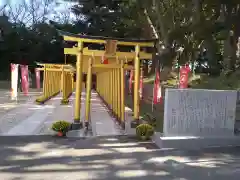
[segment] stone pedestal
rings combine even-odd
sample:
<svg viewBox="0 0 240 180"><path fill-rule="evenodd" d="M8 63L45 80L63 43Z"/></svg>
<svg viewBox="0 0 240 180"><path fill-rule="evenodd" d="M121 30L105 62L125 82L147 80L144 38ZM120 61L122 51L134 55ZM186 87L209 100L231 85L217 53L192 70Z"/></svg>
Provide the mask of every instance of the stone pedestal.
<svg viewBox="0 0 240 180"><path fill-rule="evenodd" d="M132 110L130 108L126 107L125 108L125 134L128 135L136 135L136 129L134 128L132 128L131 123L132 123L134 119Z"/></svg>

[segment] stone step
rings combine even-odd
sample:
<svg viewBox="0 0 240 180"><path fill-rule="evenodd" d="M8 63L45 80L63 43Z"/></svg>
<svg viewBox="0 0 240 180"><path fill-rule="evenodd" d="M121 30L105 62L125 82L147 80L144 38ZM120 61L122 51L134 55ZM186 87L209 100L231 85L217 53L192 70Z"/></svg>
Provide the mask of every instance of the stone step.
<svg viewBox="0 0 240 180"><path fill-rule="evenodd" d="M159 148L168 149L175 149L188 150L204 148L215 147L222 147L235 146L239 146L240 142L240 138L239 136L223 137L195 137L189 136L179 137L181 136L175 137L162 137L160 133L155 133L155 134L152 139L156 144Z"/></svg>

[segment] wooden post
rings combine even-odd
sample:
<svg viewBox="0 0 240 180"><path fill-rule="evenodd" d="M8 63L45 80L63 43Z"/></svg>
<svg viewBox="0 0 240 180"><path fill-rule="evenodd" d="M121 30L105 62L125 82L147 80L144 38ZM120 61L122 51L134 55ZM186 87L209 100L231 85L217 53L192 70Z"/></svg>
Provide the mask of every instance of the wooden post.
<svg viewBox="0 0 240 180"><path fill-rule="evenodd" d="M124 63L125 62L121 61L121 73L120 71L121 77L121 120L123 124L125 120L125 80L124 67Z"/></svg>
<svg viewBox="0 0 240 180"><path fill-rule="evenodd" d="M135 53L136 53L134 65L135 70L134 79L134 119L136 120L135 124L137 123L138 125L139 121L139 89L140 73L140 59L139 55L140 51L140 47L141 46L137 45L135 47Z"/></svg>
<svg viewBox="0 0 240 180"><path fill-rule="evenodd" d="M94 59L90 58L89 61L88 72L87 77L87 81L86 96L86 102L85 117L85 126L88 127L90 114L90 109L91 97L92 81L92 60Z"/></svg>
<svg viewBox="0 0 240 180"><path fill-rule="evenodd" d="M78 41L78 46L79 52L77 56L76 69L76 91L75 104L74 119L74 123L79 124L80 124L80 120L81 102L82 84L82 78L83 60L83 43L81 40L79 43ZM81 124L80 126L76 126L76 128L80 128Z"/></svg>

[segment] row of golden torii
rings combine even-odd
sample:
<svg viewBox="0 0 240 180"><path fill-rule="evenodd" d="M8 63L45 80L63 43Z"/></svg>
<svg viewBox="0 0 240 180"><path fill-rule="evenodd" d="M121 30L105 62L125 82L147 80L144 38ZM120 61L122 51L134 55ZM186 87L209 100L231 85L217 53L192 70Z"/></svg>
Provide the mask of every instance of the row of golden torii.
<svg viewBox="0 0 240 180"><path fill-rule="evenodd" d="M77 128L82 124L81 115L81 98L83 86L82 82L84 73L87 73L87 78L85 118L84 121L86 125L88 125L89 119L92 82L92 74L96 74L97 80L97 92L106 103L116 116L119 121L124 125L125 115L125 71L134 69L134 119L139 120L139 101L140 99L139 94L140 72L140 64L141 60L152 60L152 53L148 53L144 51L147 48L154 48L155 44L155 40L140 40L112 38L81 35L73 34L61 31L60 33L63 37L64 41L74 42L78 45L70 48L64 48L64 55L76 55L76 68L74 68L69 65L56 65L60 71L71 74L76 73L75 98L74 123ZM95 44L105 45L105 49L103 50L90 49L85 45L90 43ZM135 51L133 52L127 52L117 51L120 46L134 47ZM108 58L108 64L102 64L102 57ZM45 67L41 69L47 71L47 65L40 64ZM128 62L133 62L133 65L128 65ZM68 85L74 86L73 83ZM43 80L46 81L46 76ZM67 88L73 90L73 86L72 88ZM62 81L63 84L66 81ZM72 81L71 78L68 79Z"/></svg>

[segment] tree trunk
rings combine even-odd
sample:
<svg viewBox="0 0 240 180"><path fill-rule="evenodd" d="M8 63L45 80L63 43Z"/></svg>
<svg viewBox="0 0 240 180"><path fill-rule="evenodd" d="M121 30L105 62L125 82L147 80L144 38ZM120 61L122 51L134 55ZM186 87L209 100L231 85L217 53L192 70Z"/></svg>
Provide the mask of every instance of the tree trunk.
<svg viewBox="0 0 240 180"><path fill-rule="evenodd" d="M224 56L223 63L224 71L227 72L231 71L235 69L236 59L237 58L236 55L237 45L235 41L234 31L232 30L230 30L228 36L224 42Z"/></svg>

